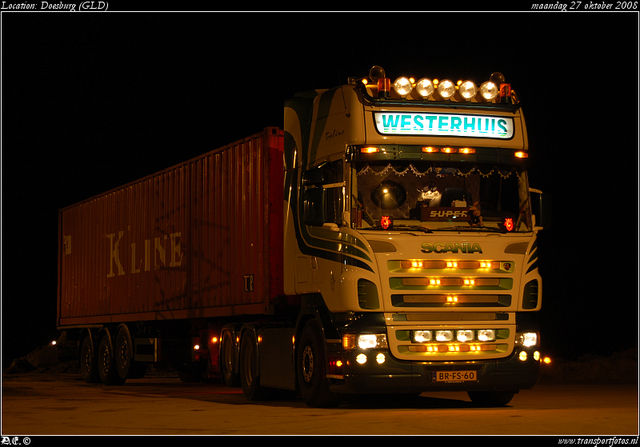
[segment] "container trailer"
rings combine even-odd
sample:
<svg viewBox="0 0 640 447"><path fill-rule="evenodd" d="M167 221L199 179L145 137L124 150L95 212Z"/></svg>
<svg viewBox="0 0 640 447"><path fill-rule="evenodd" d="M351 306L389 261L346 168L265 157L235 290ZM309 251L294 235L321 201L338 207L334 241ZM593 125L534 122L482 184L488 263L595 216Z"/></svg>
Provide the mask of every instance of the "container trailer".
<svg viewBox="0 0 640 447"><path fill-rule="evenodd" d="M240 386L249 400L266 399L280 391L299 394L310 407L335 406L347 394L418 393L437 390L467 391L473 401L483 405L506 405L517 391L535 386L540 366L540 340L531 315L541 308L542 282L538 268L537 234L542 228L542 192L528 187L528 133L519 99L499 72L483 83L398 77L392 85L383 68L375 65L368 74L332 89L301 92L284 104L284 129L274 127L59 211L58 327L79 357L84 381L117 384L143 375L149 362L175 364L184 380L219 377L229 386Z"/></svg>

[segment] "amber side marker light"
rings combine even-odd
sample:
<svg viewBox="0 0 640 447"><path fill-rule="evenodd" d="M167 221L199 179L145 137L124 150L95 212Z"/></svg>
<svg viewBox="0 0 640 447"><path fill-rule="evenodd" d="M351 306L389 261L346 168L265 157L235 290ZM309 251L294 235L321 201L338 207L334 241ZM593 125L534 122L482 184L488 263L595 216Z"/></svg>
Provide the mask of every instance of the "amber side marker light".
<svg viewBox="0 0 640 447"><path fill-rule="evenodd" d="M519 151L517 152L515 152L514 155L516 158L525 159L523 158L528 158L528 154L527 152Z"/></svg>

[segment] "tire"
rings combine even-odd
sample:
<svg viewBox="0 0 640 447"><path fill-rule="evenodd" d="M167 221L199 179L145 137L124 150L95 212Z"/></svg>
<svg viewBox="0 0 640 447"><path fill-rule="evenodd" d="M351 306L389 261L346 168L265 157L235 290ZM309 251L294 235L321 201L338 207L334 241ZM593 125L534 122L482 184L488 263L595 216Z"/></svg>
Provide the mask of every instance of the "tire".
<svg viewBox="0 0 640 447"><path fill-rule="evenodd" d="M131 339L128 329L123 326L118 330L116 338L114 353L115 359L115 363L118 374L122 380L126 380L132 374L133 370L132 364L133 360L133 351Z"/></svg>
<svg viewBox="0 0 640 447"><path fill-rule="evenodd" d="M91 337L88 336L84 338L81 349L79 358L82 377L85 383L96 383L100 382L100 378L97 365L96 357Z"/></svg>
<svg viewBox="0 0 640 447"><path fill-rule="evenodd" d="M326 378L326 360L323 340L319 324L316 320L310 320L304 327L297 347L296 360L297 375L300 392L308 407L323 408L335 407L339 405L340 401L338 396L330 391L328 382Z"/></svg>
<svg viewBox="0 0 640 447"><path fill-rule="evenodd" d="M240 386L240 378L238 374L234 372L236 366L235 345L232 334L226 330L223 335L220 350L220 369L223 380L226 386L231 387L236 387Z"/></svg>
<svg viewBox="0 0 640 447"><path fill-rule="evenodd" d="M497 407L506 406L512 399L516 393L515 391L497 391L475 392L469 391L468 394L473 403L479 406L486 407Z"/></svg>
<svg viewBox="0 0 640 447"><path fill-rule="evenodd" d="M240 360L240 380L245 397L251 401L257 401L270 399L271 394L271 390L260 385L258 362L258 346L255 333L251 330L246 330L241 339Z"/></svg>
<svg viewBox="0 0 640 447"><path fill-rule="evenodd" d="M142 378L146 372L147 364L142 362L138 362L134 360L134 344L133 346L131 335L127 327L123 326L118 331L114 348L115 362L118 373L122 380Z"/></svg>
<svg viewBox="0 0 640 447"><path fill-rule="evenodd" d="M120 377L117 370L113 349L110 337L108 334L104 334L100 342L98 350L97 362L98 370L101 382L106 385L119 385L123 384L125 380Z"/></svg>

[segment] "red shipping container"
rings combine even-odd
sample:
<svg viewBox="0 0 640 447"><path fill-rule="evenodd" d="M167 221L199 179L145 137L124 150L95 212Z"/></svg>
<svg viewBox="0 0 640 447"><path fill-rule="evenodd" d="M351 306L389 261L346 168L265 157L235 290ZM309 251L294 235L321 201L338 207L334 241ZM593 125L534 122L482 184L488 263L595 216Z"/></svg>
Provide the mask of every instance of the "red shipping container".
<svg viewBox="0 0 640 447"><path fill-rule="evenodd" d="M282 275L283 179L283 131L277 128L267 128L262 132L124 186L60 210L59 223L58 326L102 324L113 322L166 320L267 313L275 298L283 293Z"/></svg>

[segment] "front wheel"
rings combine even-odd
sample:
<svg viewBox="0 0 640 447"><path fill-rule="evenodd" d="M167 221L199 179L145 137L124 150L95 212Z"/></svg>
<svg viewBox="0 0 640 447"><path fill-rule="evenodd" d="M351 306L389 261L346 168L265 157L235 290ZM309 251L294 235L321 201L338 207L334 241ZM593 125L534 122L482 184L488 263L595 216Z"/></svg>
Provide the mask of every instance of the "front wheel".
<svg viewBox="0 0 640 447"><path fill-rule="evenodd" d="M516 393L515 391L477 391L475 392L469 391L468 394L473 403L479 406L488 407L498 407L507 405L512 399Z"/></svg>
<svg viewBox="0 0 640 447"><path fill-rule="evenodd" d="M338 396L330 391L328 382L326 378L326 360L323 340L320 327L316 320L311 320L304 326L296 353L297 374L300 392L306 404L310 407L325 408L338 406L340 402Z"/></svg>

